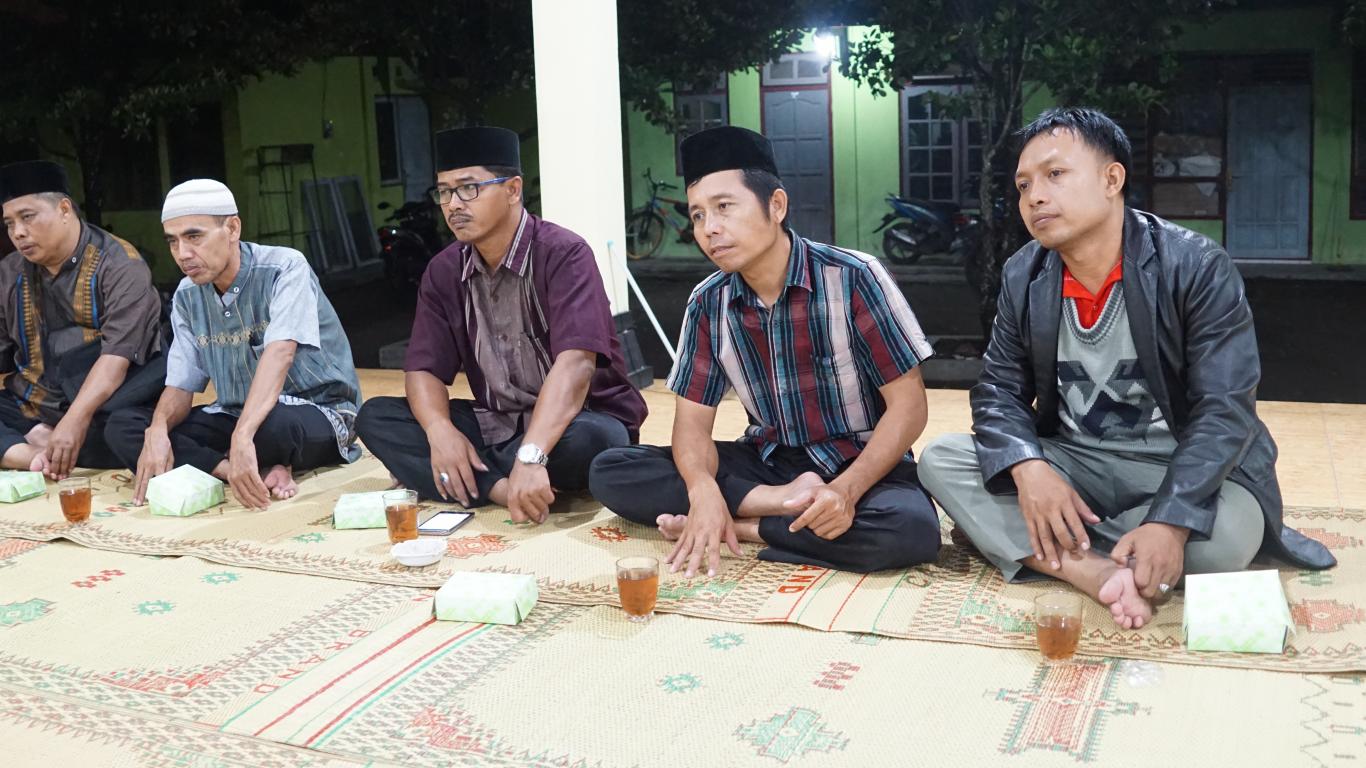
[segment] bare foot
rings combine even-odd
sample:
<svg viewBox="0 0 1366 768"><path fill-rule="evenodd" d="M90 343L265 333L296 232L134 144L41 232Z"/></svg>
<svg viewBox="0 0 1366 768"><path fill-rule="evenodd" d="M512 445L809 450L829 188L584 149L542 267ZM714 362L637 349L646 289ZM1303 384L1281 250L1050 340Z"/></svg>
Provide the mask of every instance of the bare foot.
<svg viewBox="0 0 1366 768"><path fill-rule="evenodd" d="M665 514L657 517L656 522L659 530L666 540L673 541L677 540L682 534L686 525L687 515L671 515Z"/></svg>
<svg viewBox="0 0 1366 768"><path fill-rule="evenodd" d="M1116 623L1126 629L1139 629L1153 617L1152 608L1148 601L1141 596L1135 582L1133 573L1130 569L1117 567L1111 575L1103 583L1097 593L1097 597L1101 603L1107 605Z"/></svg>
<svg viewBox="0 0 1366 768"><path fill-rule="evenodd" d="M391 473L389 474L390 484L386 490L405 489L405 487L397 477Z"/></svg>
<svg viewBox="0 0 1366 768"><path fill-rule="evenodd" d="M48 473L50 466L50 462L46 454L45 450L37 450L32 458L28 467L30 471Z"/></svg>
<svg viewBox="0 0 1366 768"><path fill-rule="evenodd" d="M263 482L274 498L278 500L289 499L298 493L298 487L292 476L292 468L287 466L275 465L263 476Z"/></svg>
<svg viewBox="0 0 1366 768"><path fill-rule="evenodd" d="M788 515L800 513L806 506L802 505L795 509L784 506L785 502L801 497L804 492L825 484L823 479L814 472L805 472L786 484L774 486L756 486L741 502L737 515L741 517L757 517L773 515Z"/></svg>
<svg viewBox="0 0 1366 768"><path fill-rule="evenodd" d="M11 446L0 459L0 466L6 469L23 470L29 470L36 457L43 455L43 450L35 447L25 442L19 442Z"/></svg>
<svg viewBox="0 0 1366 768"><path fill-rule="evenodd" d="M43 423L39 423L30 429L25 436L25 440L28 444L40 449L46 449L49 444L51 436L53 433L53 427Z"/></svg>

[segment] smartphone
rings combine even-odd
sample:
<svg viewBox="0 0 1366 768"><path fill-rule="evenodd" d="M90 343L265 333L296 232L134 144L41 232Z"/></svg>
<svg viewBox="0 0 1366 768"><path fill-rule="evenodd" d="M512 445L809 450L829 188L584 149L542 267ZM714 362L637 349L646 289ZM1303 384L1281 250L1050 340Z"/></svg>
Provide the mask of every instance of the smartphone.
<svg viewBox="0 0 1366 768"><path fill-rule="evenodd" d="M466 523L474 516L474 512L449 510L438 512L418 526L419 535L444 536L449 535Z"/></svg>

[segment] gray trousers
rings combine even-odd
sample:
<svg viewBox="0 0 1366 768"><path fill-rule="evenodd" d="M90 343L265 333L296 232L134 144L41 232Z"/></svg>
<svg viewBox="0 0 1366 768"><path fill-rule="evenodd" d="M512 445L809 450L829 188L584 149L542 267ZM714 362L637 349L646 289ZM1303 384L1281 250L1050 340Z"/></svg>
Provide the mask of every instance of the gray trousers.
<svg viewBox="0 0 1366 768"><path fill-rule="evenodd" d="M1033 550L1016 495L992 495L985 488L971 435L955 434L938 437L920 453L918 465L920 482L988 560L1001 570L1006 581L1015 580L1024 567L1019 561L1033 556ZM1108 552L1123 535L1143 523L1155 493L1165 477L1168 465L1159 458L1101 451L1050 438L1039 439L1046 460L1073 488L1102 522L1088 528L1093 548ZM1265 525L1262 510L1252 494L1232 481L1225 481L1220 490L1215 521L1210 538L1185 545L1185 573L1213 573L1245 570L1261 546Z"/></svg>

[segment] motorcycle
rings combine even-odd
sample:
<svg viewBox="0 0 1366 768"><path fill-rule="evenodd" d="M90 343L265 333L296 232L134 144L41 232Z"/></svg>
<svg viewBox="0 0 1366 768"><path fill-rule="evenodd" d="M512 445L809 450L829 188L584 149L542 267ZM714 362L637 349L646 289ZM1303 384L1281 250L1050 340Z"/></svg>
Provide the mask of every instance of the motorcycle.
<svg viewBox="0 0 1366 768"><path fill-rule="evenodd" d="M974 214L964 213L957 204L906 198L893 194L886 198L893 211L887 214L874 232L883 232L883 250L886 258L894 264L914 264L927 253L948 253L960 260L980 225L980 219Z"/></svg>
<svg viewBox="0 0 1366 768"><path fill-rule="evenodd" d="M434 213L435 204L429 201L411 201L405 203L390 214L385 221L394 223L380 226L377 231L387 280L396 286L415 286L419 284L428 263L445 245L438 226L438 221ZM376 206L381 210L388 210L391 206L385 201Z"/></svg>

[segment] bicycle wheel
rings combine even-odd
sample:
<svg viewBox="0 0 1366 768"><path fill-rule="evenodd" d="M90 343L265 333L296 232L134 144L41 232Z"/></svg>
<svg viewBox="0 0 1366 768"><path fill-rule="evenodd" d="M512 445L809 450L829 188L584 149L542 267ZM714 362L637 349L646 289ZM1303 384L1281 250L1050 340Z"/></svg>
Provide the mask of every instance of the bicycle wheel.
<svg viewBox="0 0 1366 768"><path fill-rule="evenodd" d="M662 217L653 210L641 210L633 213L626 223L627 256L633 260L645 259L654 254L661 244L665 223Z"/></svg>

